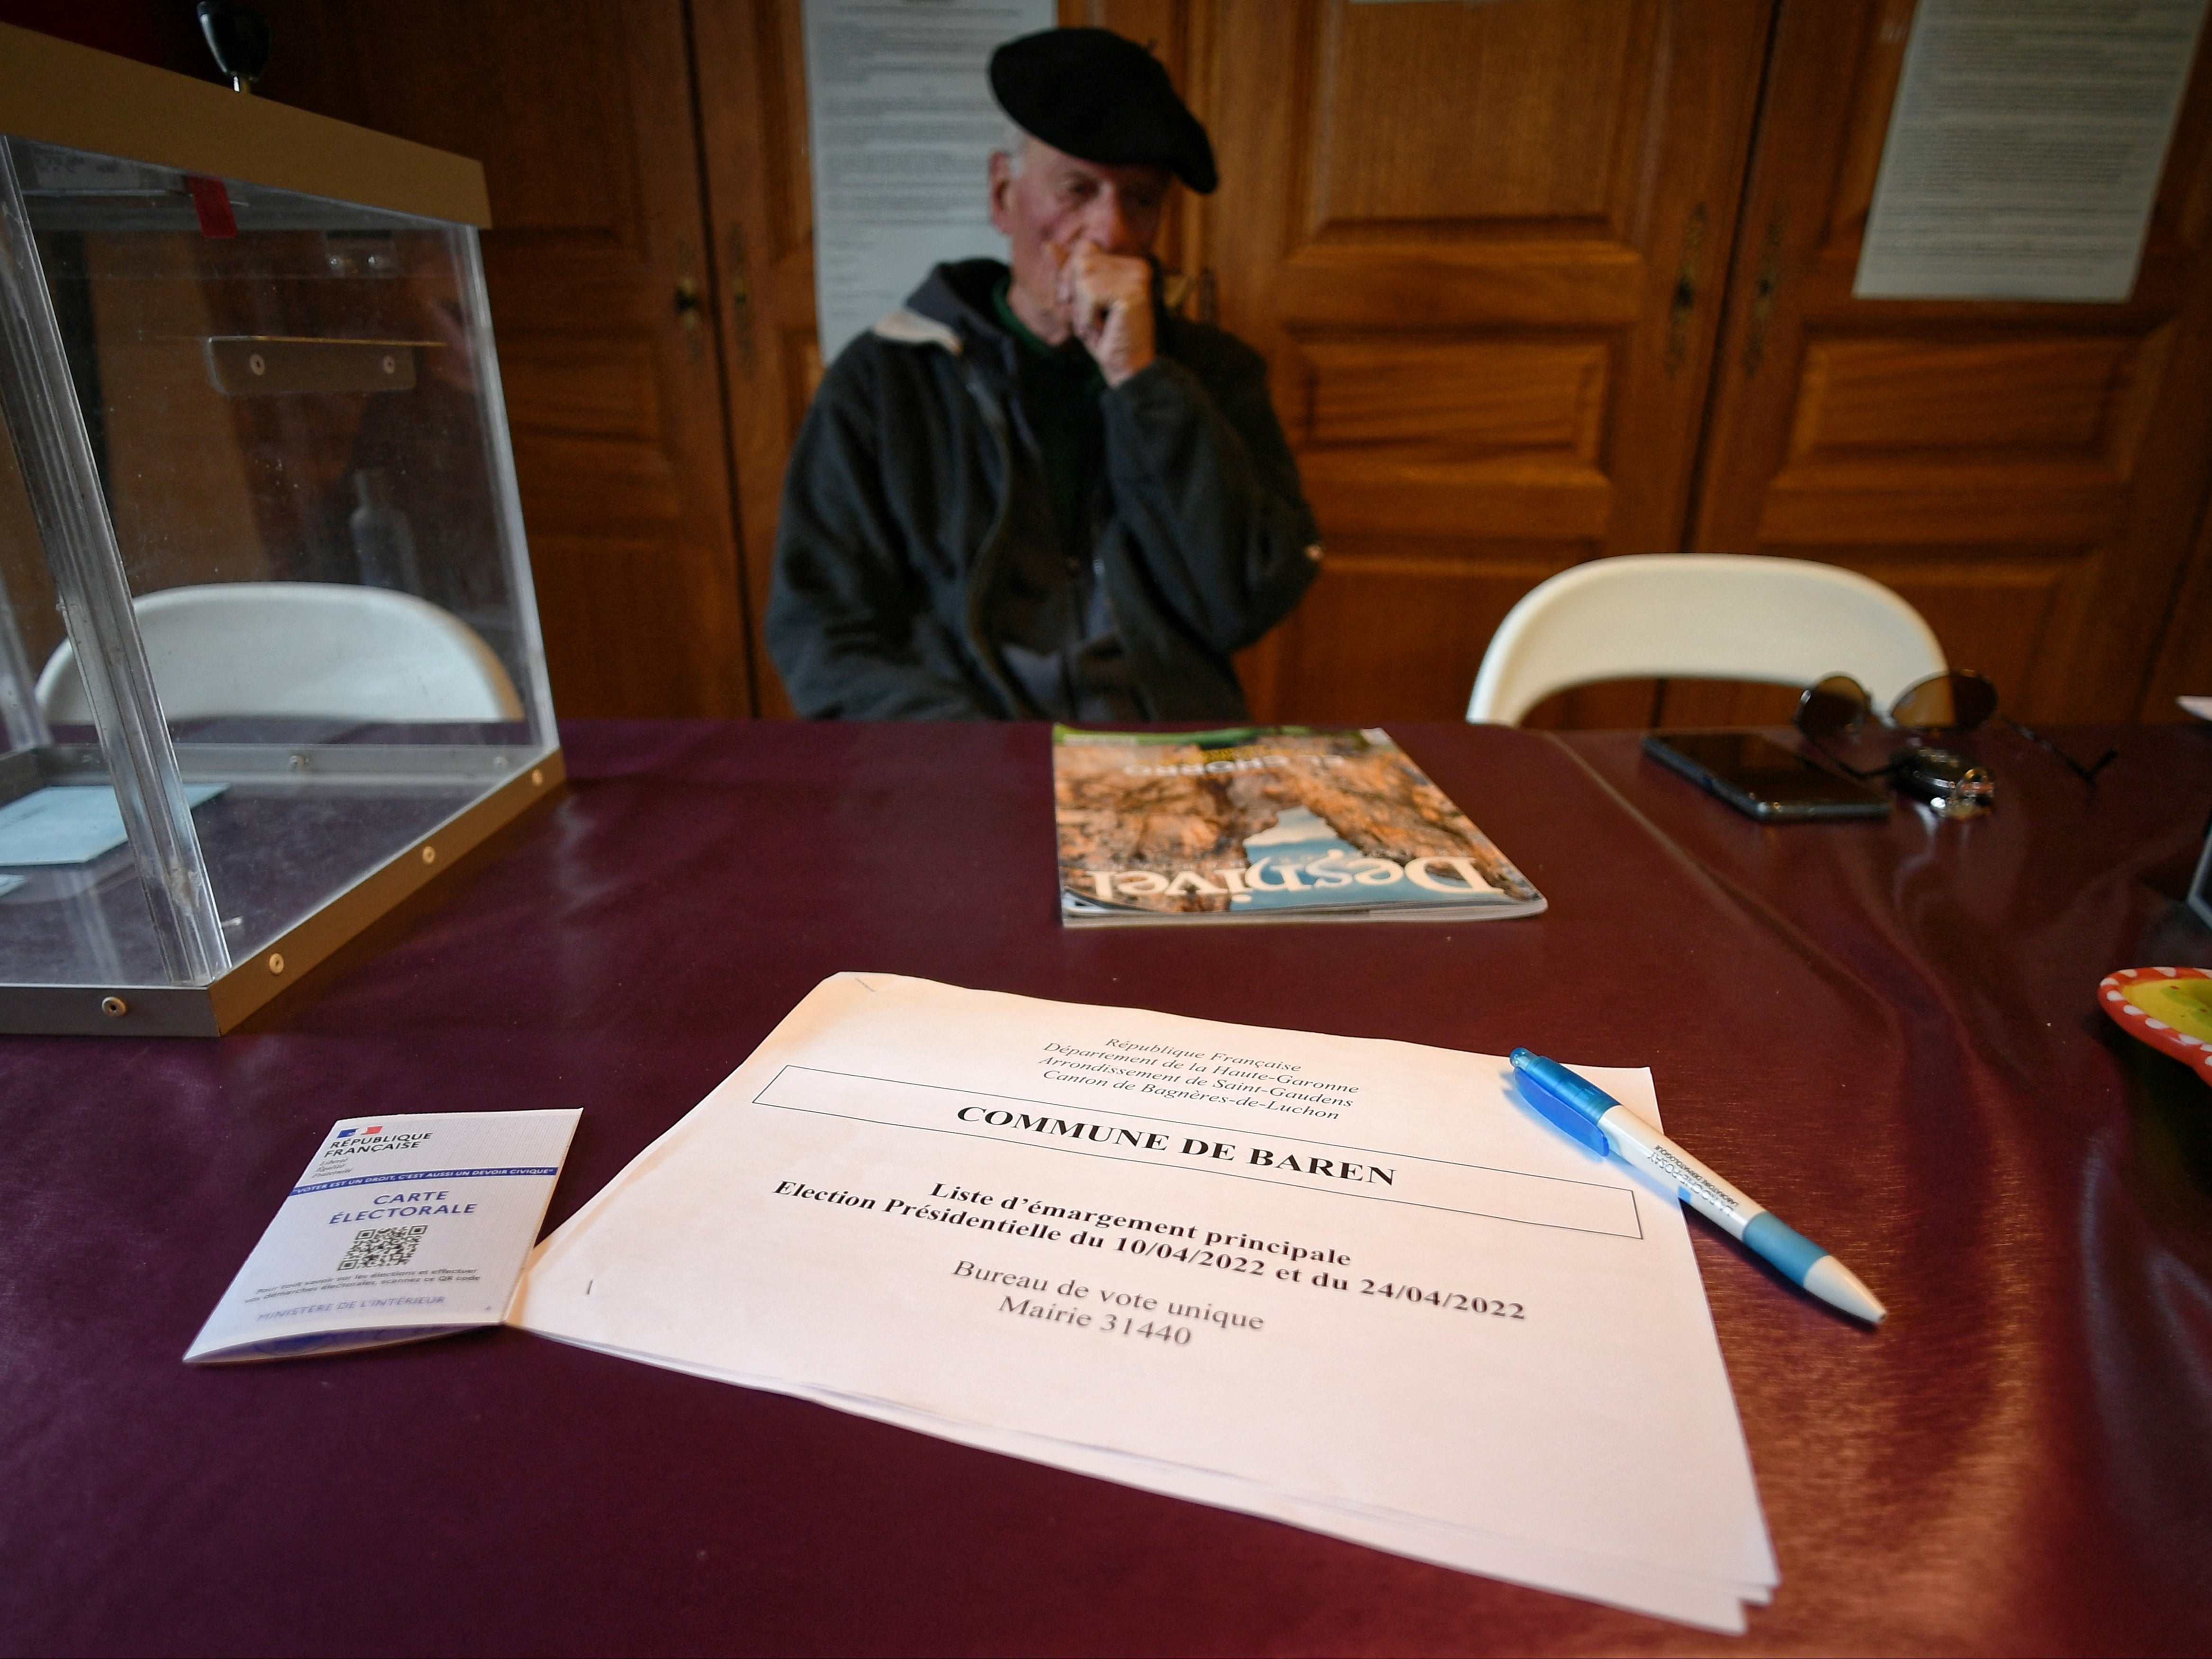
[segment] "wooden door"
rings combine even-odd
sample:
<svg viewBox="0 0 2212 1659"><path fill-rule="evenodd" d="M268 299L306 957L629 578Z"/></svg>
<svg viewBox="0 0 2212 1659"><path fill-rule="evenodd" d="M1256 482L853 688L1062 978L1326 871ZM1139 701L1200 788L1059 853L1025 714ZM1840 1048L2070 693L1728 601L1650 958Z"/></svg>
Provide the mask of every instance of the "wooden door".
<svg viewBox="0 0 2212 1659"><path fill-rule="evenodd" d="M2185 718L2176 702L2178 696L2212 695L2212 507L2200 511L2197 532L2191 550L2189 571L2167 621L2158 659L2135 717L2148 721L2174 721Z"/></svg>
<svg viewBox="0 0 2212 1659"><path fill-rule="evenodd" d="M817 339L810 164L800 0L695 0L691 9L699 88L701 148L717 274L714 300L725 356L739 518L744 542L758 709L764 715L788 717L793 711L768 653L763 633L783 473L790 447L823 370Z"/></svg>
<svg viewBox="0 0 2212 1659"><path fill-rule="evenodd" d="M1512 602L1539 580L1590 556L1679 547L1771 9L1765 0L1498 0L1480 6L1304 0L1214 0L1198 17L1206 57L1201 110L1220 152L1222 190L1204 211L1201 258L1213 270L1221 322L1263 351L1328 552L1321 578L1301 611L1246 660L1246 683L1262 716L1304 720L1449 718L1462 713L1485 644ZM1581 719L1641 724L1650 706L1650 690L1577 694Z"/></svg>
<svg viewBox="0 0 2212 1659"><path fill-rule="evenodd" d="M737 716L752 713L743 577L732 507L730 455L712 306L713 252L705 228L684 6L675 0L257 0L276 30L266 95L480 159L485 167L495 224L482 242L556 705L564 715Z"/></svg>
<svg viewBox="0 0 2212 1659"><path fill-rule="evenodd" d="M1929 619L1953 663L1990 674L2008 708L2030 720L2136 718L2185 568L2212 449L2212 252L2206 240L2212 208L2212 82L2201 61L2168 161L2134 297L2118 306L1856 301L1850 291L1910 21L1912 0L1784 0L1737 253L1693 534L1698 550L1818 558L1859 569L1902 592ZM1716 721L1774 712L1754 696L1703 705L1697 714Z"/></svg>

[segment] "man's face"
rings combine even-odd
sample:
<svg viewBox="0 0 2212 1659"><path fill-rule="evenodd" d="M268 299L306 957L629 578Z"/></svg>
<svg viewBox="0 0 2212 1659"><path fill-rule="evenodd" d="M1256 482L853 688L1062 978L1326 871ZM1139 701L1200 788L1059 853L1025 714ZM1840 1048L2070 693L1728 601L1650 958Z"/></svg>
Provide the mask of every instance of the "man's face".
<svg viewBox="0 0 2212 1659"><path fill-rule="evenodd" d="M1087 240L1111 256L1141 257L1150 253L1160 228L1170 173L1164 167L1148 165L1108 165L1079 160L1033 138L1026 140L1024 162L1018 176L1003 153L991 159L990 198L993 223L1009 240L1014 288L1030 303L1018 308L1025 313L1054 311L1060 268L1074 248Z"/></svg>

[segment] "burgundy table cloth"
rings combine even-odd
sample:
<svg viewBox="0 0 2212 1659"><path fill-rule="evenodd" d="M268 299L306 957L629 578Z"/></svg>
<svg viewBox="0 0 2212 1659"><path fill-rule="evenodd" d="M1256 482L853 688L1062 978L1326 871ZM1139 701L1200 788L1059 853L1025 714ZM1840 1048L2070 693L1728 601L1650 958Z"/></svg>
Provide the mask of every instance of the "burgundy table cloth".
<svg viewBox="0 0 2212 1659"><path fill-rule="evenodd" d="M2212 1089L2109 1027L2093 993L2115 967L2212 961L2212 937L2177 906L2212 804L2212 730L2132 729L2095 789L2008 734L1982 738L2005 799L1984 821L1760 827L1639 757L1634 736L1408 725L1395 734L1550 898L1541 918L1473 924L1064 932L1057 921L1048 741L1043 727L571 723L572 788L377 953L250 1032L218 1041L0 1038L0 1648L12 1653L1437 1652L2203 1652L2212 1633ZM562 1219L736 1065L810 986L847 968L1231 1020L1652 1068L1674 1135L1857 1269L1893 1310L1871 1333L1813 1303L1701 1222L1692 1226L1784 1579L1741 1641L1402 1560L1311 1534L975 1451L799 1403L496 1330L375 1353L227 1370L188 1370L178 1358L332 1120L360 1113L578 1106L584 1115L550 1218Z"/></svg>

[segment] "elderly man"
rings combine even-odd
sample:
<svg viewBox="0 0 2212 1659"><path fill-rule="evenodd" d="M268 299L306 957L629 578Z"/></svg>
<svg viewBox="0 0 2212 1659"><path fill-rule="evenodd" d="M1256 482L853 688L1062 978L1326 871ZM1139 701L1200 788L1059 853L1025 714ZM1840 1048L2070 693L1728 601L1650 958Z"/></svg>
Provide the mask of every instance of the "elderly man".
<svg viewBox="0 0 2212 1659"><path fill-rule="evenodd" d="M766 631L775 660L799 712L813 717L1231 720L1247 712L1230 657L1291 611L1312 579L1322 552L1256 354L1226 333L1168 313L1151 257L1173 177L1204 194L1217 182L1210 142L1149 53L1106 30L1066 27L1010 42L993 56L990 84L1020 137L990 160L990 210L1012 258L941 264L902 308L845 349L827 374L795 444L786 480Z"/></svg>

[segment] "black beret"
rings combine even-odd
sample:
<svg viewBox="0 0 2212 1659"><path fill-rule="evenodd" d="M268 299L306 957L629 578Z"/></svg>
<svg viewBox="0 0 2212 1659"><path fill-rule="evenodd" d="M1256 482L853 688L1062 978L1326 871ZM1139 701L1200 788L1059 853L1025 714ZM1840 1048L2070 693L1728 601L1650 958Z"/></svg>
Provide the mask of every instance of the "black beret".
<svg viewBox="0 0 2212 1659"><path fill-rule="evenodd" d="M1161 165L1200 194L1212 192L1218 182L1213 154L1205 129L1175 92L1164 66L1145 49L1110 30L1093 27L1060 27L1007 41L994 52L989 67L990 88L1001 107L1023 131L1070 155L1102 165Z"/></svg>

